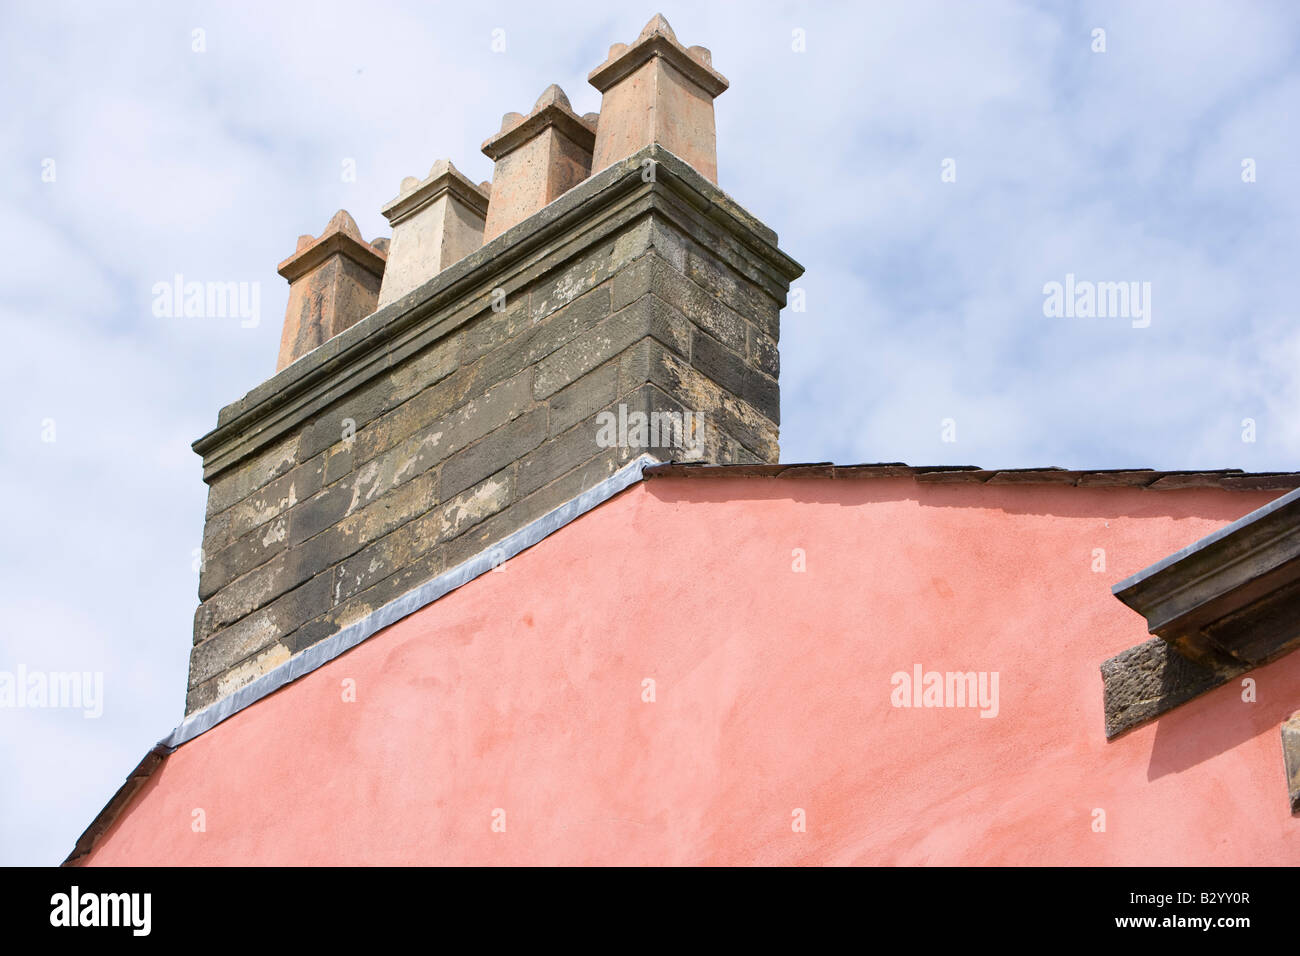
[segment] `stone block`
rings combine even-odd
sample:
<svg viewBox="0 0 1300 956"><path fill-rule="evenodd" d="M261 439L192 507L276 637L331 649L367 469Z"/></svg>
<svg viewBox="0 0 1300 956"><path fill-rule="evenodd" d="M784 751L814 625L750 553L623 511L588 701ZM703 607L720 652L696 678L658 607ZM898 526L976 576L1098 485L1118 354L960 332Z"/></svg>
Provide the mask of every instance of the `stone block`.
<svg viewBox="0 0 1300 956"><path fill-rule="evenodd" d="M542 443L547 438L547 408L540 407L526 413L493 431L478 441L447 459L441 469L441 492L444 498L455 495L511 464Z"/></svg>
<svg viewBox="0 0 1300 956"><path fill-rule="evenodd" d="M1287 782L1289 806L1293 814L1300 813L1300 711L1298 711L1282 724L1281 731L1284 766Z"/></svg>
<svg viewBox="0 0 1300 956"><path fill-rule="evenodd" d="M611 361L580 378L551 396L548 403L549 407L548 436L554 437L580 421L593 415L613 402L619 391L619 362Z"/></svg>
<svg viewBox="0 0 1300 956"><path fill-rule="evenodd" d="M539 362L535 366L534 396L540 400L548 397L614 357L640 339L650 335L682 355L689 355L691 336L690 324L681 315L653 296L643 296Z"/></svg>
<svg viewBox="0 0 1300 956"><path fill-rule="evenodd" d="M617 310L646 294L653 294L732 350L743 355L747 352L748 331L752 328L742 317L677 270L654 252L649 252L639 258L615 278L613 285L613 307Z"/></svg>
<svg viewBox="0 0 1300 956"><path fill-rule="evenodd" d="M354 391L316 415L304 428L298 451L299 457L304 460L347 440L347 434L354 436L367 425L403 403L412 396L450 376L459 368L459 340L455 337L437 343L360 389Z"/></svg>
<svg viewBox="0 0 1300 956"><path fill-rule="evenodd" d="M646 219L631 225L619 234L606 240L558 269L549 271L534 284L530 291L530 313L533 321L539 322L552 312L564 306L612 278L649 248L652 230L650 221Z"/></svg>
<svg viewBox="0 0 1300 956"><path fill-rule="evenodd" d="M1153 638L1108 660L1101 665L1104 687L1103 693L1106 737L1114 737L1224 683L1234 675L1204 668L1183 657L1162 639Z"/></svg>
<svg viewBox="0 0 1300 956"><path fill-rule="evenodd" d="M779 460L778 430L775 424L747 401L727 391L656 340L640 346L640 351L631 352L622 369L624 386L633 385L641 375L687 409L702 419L707 430L719 429L748 449L760 462L773 463ZM633 361L645 363L633 365Z"/></svg>
<svg viewBox="0 0 1300 956"><path fill-rule="evenodd" d="M253 656L299 627L330 604L330 587L332 575L327 573L317 576L258 611L243 618L231 626L217 632L195 646L190 663L189 686L193 687Z"/></svg>
<svg viewBox="0 0 1300 956"><path fill-rule="evenodd" d="M741 276L710 253L693 244L688 254L686 265L688 277L712 296L775 341L780 341L780 311L783 304L772 297L764 288Z"/></svg>
<svg viewBox="0 0 1300 956"><path fill-rule="evenodd" d="M733 352L708 335L697 330L692 341L691 352L691 365L723 389L744 400L774 424L779 425L779 389L776 382L750 367L742 356Z"/></svg>
<svg viewBox="0 0 1300 956"><path fill-rule="evenodd" d="M299 463L298 450L300 435L294 434L232 467L210 483L206 513L210 517L226 509L252 494L263 486L294 468Z"/></svg>
<svg viewBox="0 0 1300 956"><path fill-rule="evenodd" d="M287 546L289 517L285 515L280 515L246 534L228 546L212 554L205 554L200 573L199 593L200 599L206 599L239 576L269 560Z"/></svg>
<svg viewBox="0 0 1300 956"><path fill-rule="evenodd" d="M219 513L209 517L205 526L203 547L205 554L214 554L252 530L259 527L315 494L321 488L325 469L325 457L319 454L316 458L295 467Z"/></svg>

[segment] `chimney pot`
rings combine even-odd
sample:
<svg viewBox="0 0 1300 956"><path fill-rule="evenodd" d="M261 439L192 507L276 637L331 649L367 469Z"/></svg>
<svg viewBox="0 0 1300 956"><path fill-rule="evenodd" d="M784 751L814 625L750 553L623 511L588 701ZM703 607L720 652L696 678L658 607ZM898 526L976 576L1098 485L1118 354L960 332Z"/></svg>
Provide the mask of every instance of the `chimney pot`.
<svg viewBox="0 0 1300 956"><path fill-rule="evenodd" d="M683 47L662 15L654 16L631 46L612 45L608 59L589 75L589 82L603 94L591 169L598 172L653 143L659 143L716 184L717 180L716 135L713 101L730 83L712 68L711 53L703 46Z"/></svg>
<svg viewBox="0 0 1300 956"><path fill-rule="evenodd" d="M295 253L279 264L277 272L289 281L290 289L277 364L277 372L374 311L385 266L385 256L382 250L363 240L354 220L345 210L339 210L330 220L319 238L305 235L299 237Z"/></svg>
<svg viewBox="0 0 1300 956"><path fill-rule="evenodd" d="M432 278L448 266L478 249L483 243L483 228L488 206L487 194L470 181L447 159L440 159L433 164L425 180L419 181L412 177L404 178L398 195L380 210L393 228L391 248L378 300L379 308L396 300Z"/></svg>
<svg viewBox="0 0 1300 956"><path fill-rule="evenodd" d="M495 163L484 235L485 243L528 217L586 178L590 174L592 149L596 136L595 128L589 120L574 113L567 97L558 85L552 84L539 97L532 111L525 118L516 113L507 113L500 133L484 142L482 150Z"/></svg>
<svg viewBox="0 0 1300 956"><path fill-rule="evenodd" d="M186 705L187 715L225 698L295 658L310 668L327 649L318 643L414 593L437 574L493 547L636 458L748 463L779 461L779 311L801 267L777 248L776 235L704 178L696 139L673 140L673 125L706 123L712 162L712 99L726 83L658 17L632 47L620 44L594 81L604 95L603 111L578 117L559 87L547 86L527 116L511 112L482 149L495 162L492 184L473 185L445 158L432 163L425 178L407 177L383 210L392 235L366 243L347 212L335 214L320 237L304 236L279 271L291 283L279 367L301 357L294 368L220 411L216 428L193 445L202 456L209 493ZM601 139L618 165L589 179L593 146ZM554 201L556 205L472 256L475 248ZM381 306L361 330L305 354ZM642 161L659 163L657 176L638 175ZM648 425L637 438L634 415Z"/></svg>

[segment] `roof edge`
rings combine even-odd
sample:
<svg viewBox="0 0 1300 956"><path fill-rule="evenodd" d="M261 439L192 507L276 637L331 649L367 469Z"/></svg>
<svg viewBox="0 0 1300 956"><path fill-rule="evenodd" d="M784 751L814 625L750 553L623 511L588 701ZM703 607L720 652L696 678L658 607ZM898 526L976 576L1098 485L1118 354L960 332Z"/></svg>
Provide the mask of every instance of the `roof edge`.
<svg viewBox="0 0 1300 956"><path fill-rule="evenodd" d="M154 746L82 834L62 866L75 865L90 855L96 843L129 805L134 795L172 752L236 714L345 653L387 627L403 619L536 544L642 479L645 469L658 460L645 453L589 489L533 521L455 567L401 595L323 641L309 647L252 682L189 716Z"/></svg>
<svg viewBox="0 0 1300 956"><path fill-rule="evenodd" d="M1203 487L1216 487L1232 490L1276 490L1300 488L1300 471L1282 472L1244 472L1240 468L1162 471L1146 468L1098 469L1067 469L1056 466L1020 468L987 469L972 465L913 466L900 462L837 465L827 462L770 464L673 463L653 464L644 471L647 478L675 477L688 478L911 478L923 482L1007 485L1063 485L1079 487L1135 487L1161 491Z"/></svg>
<svg viewBox="0 0 1300 956"><path fill-rule="evenodd" d="M1072 471L1054 467L1015 469L984 469L972 465L910 466L902 462L849 465L836 465L827 462L757 465L662 462L645 453L598 484L532 522L454 568L396 598L318 644L313 645L256 680L188 717L152 748L83 833L62 865L73 866L84 860L127 807L138 790L172 752L242 710L331 661L388 626L412 614L523 551L634 484L652 477L881 478L911 477L919 481L989 482L1026 484L1043 483L1083 486L1133 486L1157 489L1215 486L1236 490L1300 487L1300 472L1247 473L1235 468L1212 471L1159 471L1143 469Z"/></svg>

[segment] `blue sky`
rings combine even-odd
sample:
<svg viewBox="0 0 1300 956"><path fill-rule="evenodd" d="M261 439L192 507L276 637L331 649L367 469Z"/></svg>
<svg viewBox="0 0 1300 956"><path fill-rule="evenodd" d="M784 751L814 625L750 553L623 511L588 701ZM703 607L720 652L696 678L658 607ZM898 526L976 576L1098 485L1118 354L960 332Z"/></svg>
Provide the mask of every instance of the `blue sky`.
<svg viewBox="0 0 1300 956"><path fill-rule="evenodd" d="M683 43L707 45L732 87L717 100L719 185L780 234L782 247L804 265L805 312L784 314L782 340L783 460L1279 470L1300 468L1300 334L1294 286L1300 260L1300 7L1286 3L937 3L769 4L701 1L659 5ZM657 8L616 4L310 3L7 4L0 14L0 213L0 319L4 333L1 429L0 670L103 671L104 716L88 720L75 710L0 709L0 863L56 864L146 751L182 717L206 489L189 443L215 425L217 411L273 373L288 286L274 271L302 233L318 234L338 207L349 209L368 239L390 234L379 210L402 181L448 156L476 182L492 175L479 147L508 111L527 112L546 85L558 81L580 114L600 108L586 77L614 42L630 42ZM181 273L188 281L261 283L261 320L155 318L151 287ZM1083 281L1151 283L1150 326L1136 329L1128 318L1045 317L1043 286L1070 274ZM957 441L943 442L942 420L953 419ZM1242 441L1243 419L1255 421L1255 442Z"/></svg>

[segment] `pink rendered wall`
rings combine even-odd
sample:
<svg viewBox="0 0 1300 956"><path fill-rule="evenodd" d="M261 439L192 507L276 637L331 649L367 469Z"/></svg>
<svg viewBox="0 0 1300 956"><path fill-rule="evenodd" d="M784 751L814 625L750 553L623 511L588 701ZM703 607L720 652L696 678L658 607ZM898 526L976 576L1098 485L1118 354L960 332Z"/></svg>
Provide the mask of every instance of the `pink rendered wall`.
<svg viewBox="0 0 1300 956"><path fill-rule="evenodd" d="M1108 744L1103 735L1101 661L1147 638L1143 620L1110 595L1109 585L1264 503L1279 493L914 484L911 480L653 479L622 494L530 550L182 747L165 762L93 853L93 864L350 863L545 864L1300 864L1300 821L1288 813L1277 724L1300 705L1300 653L1255 672L1259 702L1244 703L1234 682ZM969 709L904 709L891 706L891 675L919 663L928 671L998 671L1000 713L990 720ZM1107 571L1092 572L1093 548L1105 548ZM656 680L656 702L642 702L642 679ZM356 680L356 703L342 702L342 681ZM806 811L807 832L792 832L793 809ZM794 548L806 551L806 572L791 571ZM192 832L193 809L204 809L207 832ZM1106 811L1106 832L1092 830L1094 808ZM496 808L505 809L506 832L491 831Z"/></svg>

